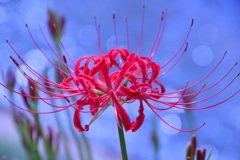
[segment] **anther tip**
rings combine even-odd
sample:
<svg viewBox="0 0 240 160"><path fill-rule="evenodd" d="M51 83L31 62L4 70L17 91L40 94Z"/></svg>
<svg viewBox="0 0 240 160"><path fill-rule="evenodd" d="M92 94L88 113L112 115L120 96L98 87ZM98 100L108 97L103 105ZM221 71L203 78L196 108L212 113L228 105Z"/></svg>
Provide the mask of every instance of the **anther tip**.
<svg viewBox="0 0 240 160"><path fill-rule="evenodd" d="M240 74L240 72L238 72L237 76L239 76Z"/></svg>
<svg viewBox="0 0 240 160"><path fill-rule="evenodd" d="M53 27L55 30L56 28L56 24L54 22Z"/></svg>
<svg viewBox="0 0 240 160"><path fill-rule="evenodd" d="M191 28L193 26L194 20L193 18L191 22Z"/></svg>
<svg viewBox="0 0 240 160"><path fill-rule="evenodd" d="M224 57L227 53L227 52L226 50L224 53Z"/></svg>
<svg viewBox="0 0 240 160"><path fill-rule="evenodd" d="M96 19L96 15L94 15L93 18Z"/></svg>
<svg viewBox="0 0 240 160"><path fill-rule="evenodd" d="M203 122L202 126L206 125L205 124L205 122Z"/></svg>
<svg viewBox="0 0 240 160"><path fill-rule="evenodd" d="M237 65L239 63L237 62L234 64Z"/></svg>
<svg viewBox="0 0 240 160"><path fill-rule="evenodd" d="M164 12L162 10L161 20L163 20L164 16Z"/></svg>
<svg viewBox="0 0 240 160"><path fill-rule="evenodd" d="M207 85L205 84L204 83L202 87L205 87Z"/></svg>
<svg viewBox="0 0 240 160"><path fill-rule="evenodd" d="M67 102L71 102L70 101L68 98L64 97L64 98Z"/></svg>
<svg viewBox="0 0 240 160"><path fill-rule="evenodd" d="M8 44L8 40L6 39L5 40Z"/></svg>
<svg viewBox="0 0 240 160"><path fill-rule="evenodd" d="M145 8L145 4L144 3L143 8Z"/></svg>
<svg viewBox="0 0 240 160"><path fill-rule="evenodd" d="M5 97L6 99L6 95L2 95Z"/></svg>
<svg viewBox="0 0 240 160"><path fill-rule="evenodd" d="M187 85L189 82L189 80L187 80L186 83Z"/></svg>
<svg viewBox="0 0 240 160"><path fill-rule="evenodd" d="M185 53L187 50L188 46L188 42L186 42Z"/></svg>
<svg viewBox="0 0 240 160"><path fill-rule="evenodd" d="M115 12L113 12L113 19L115 19Z"/></svg>
<svg viewBox="0 0 240 160"><path fill-rule="evenodd" d="M26 22L25 26L28 27L28 24Z"/></svg>
<svg viewBox="0 0 240 160"><path fill-rule="evenodd" d="M125 16L125 20L127 20L127 16Z"/></svg>
<svg viewBox="0 0 240 160"><path fill-rule="evenodd" d="M65 63L67 63L66 58L63 54L63 59Z"/></svg>

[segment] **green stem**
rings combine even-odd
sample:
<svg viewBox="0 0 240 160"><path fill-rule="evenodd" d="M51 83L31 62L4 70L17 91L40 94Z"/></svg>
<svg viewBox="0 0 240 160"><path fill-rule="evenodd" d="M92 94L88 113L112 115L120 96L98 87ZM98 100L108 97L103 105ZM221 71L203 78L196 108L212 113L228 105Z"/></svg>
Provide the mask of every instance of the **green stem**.
<svg viewBox="0 0 240 160"><path fill-rule="evenodd" d="M118 129L120 144L121 148L122 158L124 160L128 160L126 148L124 134L123 129L121 129L122 127L122 122L119 116L118 115L118 119L120 127L118 125Z"/></svg>
<svg viewBox="0 0 240 160"><path fill-rule="evenodd" d="M77 136L75 131L74 130L73 125L72 127L72 122L70 116L69 110L67 109L66 111L68 119L68 120L72 134L75 141L77 145L78 150L80 159L83 160L84 160L84 158L81 143L80 145L79 138Z"/></svg>
<svg viewBox="0 0 240 160"><path fill-rule="evenodd" d="M88 142L87 138L84 133L81 133L82 135L83 140L86 147L87 152L89 160L92 160L92 157L89 143Z"/></svg>
<svg viewBox="0 0 240 160"><path fill-rule="evenodd" d="M59 131L63 139L64 147L66 153L67 159L67 160L71 160L71 158L69 150L67 137L64 131L63 130L62 126L61 125L60 120L56 112L55 114L55 118L57 122L57 125L59 129ZM54 107L54 112L56 110Z"/></svg>
<svg viewBox="0 0 240 160"><path fill-rule="evenodd" d="M49 144L44 134L40 123L38 114L34 114L33 117L34 115L35 122L39 130L39 131L44 143L46 153L47 153L48 160L52 160L56 158L55 157L53 153L52 153L50 148L49 145Z"/></svg>

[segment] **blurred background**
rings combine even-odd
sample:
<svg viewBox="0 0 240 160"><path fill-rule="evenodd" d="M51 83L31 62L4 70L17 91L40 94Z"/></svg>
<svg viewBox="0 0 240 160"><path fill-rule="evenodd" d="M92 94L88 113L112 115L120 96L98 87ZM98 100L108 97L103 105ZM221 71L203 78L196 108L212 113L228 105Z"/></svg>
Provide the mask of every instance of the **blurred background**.
<svg viewBox="0 0 240 160"><path fill-rule="evenodd" d="M64 15L66 20L61 39L66 49L74 60L87 55L99 55L93 16L96 15L97 21L100 25L100 34L103 53L107 53L111 48L116 48L113 24L112 13L116 12L117 33L120 48L127 48L125 21L125 16L128 16L130 44L130 51L136 53L140 34L142 18L142 5L146 4L144 30L140 52L140 56L147 56L153 44L156 37L162 11L168 11L165 29L161 43L153 59L156 63L163 65L176 53L184 41L191 24L192 17L195 21L188 40L189 44L187 52L174 69L159 79L165 86L168 93L185 87L187 79L192 84L200 80L214 68L227 49L228 53L222 63L212 75L197 86L191 89L197 92L205 82L208 87L212 85L222 78L240 58L240 15L240 1L236 0L183 0L179 1L175 0L134 0L130 1L124 0L120 1L100 0L87 1L79 0L35 0L31 1L23 0L0 0L0 69L5 76L1 76L0 82L6 84L6 74L10 67L16 79L15 89L19 91L20 87L27 88L27 82L21 75L9 57L11 55L16 58L13 51L5 41L6 38L24 60L41 74L48 68L47 74L51 79L54 74L53 67L44 57L33 42L26 29L25 24L26 22L36 41L44 52L54 61L55 57L43 37L39 28L41 27L49 42L54 46L54 42L48 29L47 21L49 16L47 9L55 10L59 15ZM157 155L159 159L166 160L185 159L185 147L195 133L198 140L198 148L206 148L208 153L213 148L211 160L235 160L240 159L240 117L239 94L230 100L218 106L206 110L188 111L173 109L165 111L159 113L163 118L176 127L187 130L193 129L205 122L206 126L194 133L185 133L172 129L166 125L145 105L145 120L141 128L136 132L126 132L125 137L129 159L153 159ZM88 140L93 160L110 159L121 159L121 154L115 117L113 108L109 108L91 126L89 131L83 134ZM0 96L0 156L4 155L9 158L26 159L26 153L22 145L20 136L13 117L13 108L4 97ZM75 139L73 138L65 111L57 113L63 131L67 138L69 151L73 159L79 159ZM240 89L239 80L239 78L222 93L207 101L190 106L192 107L202 107L215 104L228 98ZM194 100L199 100L212 95L224 88L239 72L239 66L236 66L232 72L220 83L210 90L197 96ZM38 116L44 131L50 126L54 132L60 132L54 114ZM138 114L138 103L127 105L126 110L135 118ZM58 159L67 155L61 136L58 154ZM24 102L21 97L13 93L12 98L17 105L24 107ZM39 101L39 111L49 111L50 106ZM10 92L0 85L0 94L9 96ZM90 119L90 115L81 114L84 125ZM29 119L33 119L33 115L23 112ZM154 102L155 107L162 105ZM69 109L72 118L73 109ZM158 147L153 147L157 140ZM78 137L81 133L75 133Z"/></svg>

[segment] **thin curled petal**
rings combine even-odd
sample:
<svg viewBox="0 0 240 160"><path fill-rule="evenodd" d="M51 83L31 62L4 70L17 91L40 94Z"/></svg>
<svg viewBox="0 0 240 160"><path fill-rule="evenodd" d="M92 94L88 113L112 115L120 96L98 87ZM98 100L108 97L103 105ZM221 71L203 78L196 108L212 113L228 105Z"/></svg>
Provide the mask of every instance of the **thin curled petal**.
<svg viewBox="0 0 240 160"><path fill-rule="evenodd" d="M89 126L87 125L85 125L85 128L82 127L80 117L80 108L76 107L73 120L75 128L76 128L76 130L80 132L87 131L89 130Z"/></svg>
<svg viewBox="0 0 240 160"><path fill-rule="evenodd" d="M140 106L138 112L139 112L139 116L137 117L136 122L133 122L132 124L133 128L132 126L132 132L134 132L138 130L141 126L142 125L145 118L145 116L143 112L144 110L142 100L140 102Z"/></svg>
<svg viewBox="0 0 240 160"><path fill-rule="evenodd" d="M125 131L131 130L132 128L132 124L129 116L128 115L128 114L124 108L122 106L117 99L116 94L115 96L113 92L112 97L112 99L115 110L116 108L117 113L122 121L123 123L123 125L125 129Z"/></svg>

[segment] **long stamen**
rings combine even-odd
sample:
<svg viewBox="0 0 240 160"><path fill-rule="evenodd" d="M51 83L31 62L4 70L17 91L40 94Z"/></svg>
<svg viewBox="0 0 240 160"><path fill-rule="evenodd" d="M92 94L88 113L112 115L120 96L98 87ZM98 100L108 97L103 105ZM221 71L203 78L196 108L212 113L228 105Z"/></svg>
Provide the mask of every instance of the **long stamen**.
<svg viewBox="0 0 240 160"><path fill-rule="evenodd" d="M42 79L43 79L53 84L58 85L60 85L56 83L52 81L51 81L43 76L41 75L29 66L20 56L8 41L6 38L6 41L7 43L14 52L26 67L32 74L43 81ZM63 71L59 68L59 70L68 75L67 73ZM12 60L11 56L10 57ZM40 77L42 78L39 78Z"/></svg>
<svg viewBox="0 0 240 160"><path fill-rule="evenodd" d="M53 48L47 39L41 27L39 25L39 30L40 28L41 33L49 47L52 51L54 54L62 64L66 67L65 63L63 61ZM58 67L60 68L59 65Z"/></svg>
<svg viewBox="0 0 240 160"><path fill-rule="evenodd" d="M183 55L186 51L187 49L188 43L186 43L186 47L184 51L183 50L180 56L176 62L166 71L159 75L157 76L160 77L164 75L174 68L178 62L179 62Z"/></svg>
<svg viewBox="0 0 240 160"><path fill-rule="evenodd" d="M26 27L31 38L36 46L39 50L50 63L56 68L60 71L64 73L64 71L56 66L46 55L38 45L32 35L29 29L27 24L26 23Z"/></svg>
<svg viewBox="0 0 240 160"><path fill-rule="evenodd" d="M54 92L50 92L50 91L40 87L34 83L40 84L39 85L53 89L55 89L51 87L49 87L46 85L42 84L37 81L36 81L30 77L19 67L18 68L20 71L29 82L38 89L43 92L49 95L60 97L64 97L63 96L62 94L58 94ZM61 89L55 88L56 89L54 90L66 91L66 89ZM83 92L78 92L78 94L81 93Z"/></svg>
<svg viewBox="0 0 240 160"><path fill-rule="evenodd" d="M56 94L58 93L51 92L48 90L42 88L35 84L36 83L42 86L56 90L68 91L66 89L62 89L54 88L51 87L38 82L39 81L36 81L30 77L20 68L18 63L11 57L10 57L16 65L20 72L20 73L24 74L23 75L30 83L41 91L47 94L54 96L62 97L62 95L60 94ZM77 94L82 93L81 91ZM4 84L3 86L5 87Z"/></svg>
<svg viewBox="0 0 240 160"><path fill-rule="evenodd" d="M232 95L226 99L220 102L213 105L207 106L208 107L195 108L191 108L176 106L175 108L183 109L188 110L197 110L208 109L219 105L229 100L239 93L240 91L239 89L237 92L236 92ZM190 103L185 103L188 104Z"/></svg>
<svg viewBox="0 0 240 160"><path fill-rule="evenodd" d="M187 96L185 95L182 96L183 100L182 102L187 102L192 100L193 99L202 92L203 88L207 85L205 84L203 84L200 90L197 92L191 97L187 99L183 99ZM180 102L179 100L178 104ZM186 91L185 89L184 91Z"/></svg>
<svg viewBox="0 0 240 160"><path fill-rule="evenodd" d="M101 47L100 34L100 25L97 25L97 23L96 16L94 16L95 27L96 29L97 36L99 51L100 55L102 55Z"/></svg>
<svg viewBox="0 0 240 160"><path fill-rule="evenodd" d="M176 106L177 104L178 106L178 104L181 100L185 94L186 90L185 89L180 97L175 96L177 97L173 97L175 98L179 98L177 102L169 103L171 102L164 102L162 103L166 105L170 107L165 108L161 108L157 107L154 106L145 99L144 100L147 104L149 106L157 110L167 110L172 108ZM148 98L151 99L151 96L153 94L149 95L145 95L147 99ZM189 81L187 81L186 84L185 88L187 88L187 87L189 83ZM155 98L152 99L153 101Z"/></svg>
<svg viewBox="0 0 240 160"><path fill-rule="evenodd" d="M59 106L53 105L47 102L45 98L41 98L39 95L31 85L30 88L34 93L34 94L40 98L40 100L41 100L48 105L56 108L65 108L65 106ZM63 97L63 99L66 99L66 97Z"/></svg>
<svg viewBox="0 0 240 160"><path fill-rule="evenodd" d="M184 101L179 103L175 106L173 107L183 109L187 109L187 107L181 107L177 105L188 105L197 103L208 100L209 99L214 97L223 91L231 85L236 79L240 74L240 71L231 82L226 86L218 92L206 98L196 101L188 102ZM210 106L199 108L191 108L191 110L197 110L211 108L225 102L233 97L239 92L240 92L240 90L238 90L238 91L228 98L216 104ZM157 102L170 106L176 102L166 102L162 101L150 96L146 96L150 99ZM204 88L204 85L203 86Z"/></svg>
<svg viewBox="0 0 240 160"><path fill-rule="evenodd" d="M204 126L206 124L204 123L199 127L193 130L183 130L175 127L170 124L159 115L150 105L150 108L163 122L172 128L179 131L184 132L193 132L198 130Z"/></svg>
<svg viewBox="0 0 240 160"><path fill-rule="evenodd" d="M142 22L140 36L140 38L137 51L136 55L140 54L139 53L140 48L142 39L142 35L143 31L144 21L145 9L145 5L143 5L143 9Z"/></svg>
<svg viewBox="0 0 240 160"><path fill-rule="evenodd" d="M187 103L179 103L179 105L190 104L198 103L204 101L205 101L213 97L214 97L223 91L227 88L235 81L238 76L239 78L240 73L240 71L231 82L226 86L218 92L206 98L200 100Z"/></svg>
<svg viewBox="0 0 240 160"><path fill-rule="evenodd" d="M113 12L114 28L115 37L116 45L117 49L118 49L118 45L117 34L116 25L115 12ZM120 55L118 53L118 57L121 65L122 67L123 65Z"/></svg>
<svg viewBox="0 0 240 160"><path fill-rule="evenodd" d="M64 108L54 111L48 112L39 112L25 109L17 105L10 100L4 95L3 95L11 104L20 109L24 111L31 112L29 113L43 114L49 114L59 112L64 110L68 108L77 103L77 101L76 101L73 103L64 107Z"/></svg>
<svg viewBox="0 0 240 160"><path fill-rule="evenodd" d="M1 83L0 84L0 85L13 92L19 95L30 98L35 99L41 99L41 98L28 95L24 94L23 94L12 89L6 86ZM49 98L43 98L46 100L50 100L61 99L64 97L53 97Z"/></svg>
<svg viewBox="0 0 240 160"><path fill-rule="evenodd" d="M63 54L63 58L66 65L67 65L67 61L65 56ZM68 71L69 73L71 78L74 79L74 78L69 70ZM75 82L75 84L81 93L81 90L77 84ZM67 68L68 68L68 67L67 66Z"/></svg>
<svg viewBox="0 0 240 160"><path fill-rule="evenodd" d="M162 24L164 15L164 12L162 12L162 14L159 27L156 38L150 52L149 51L148 58L149 58L157 42L160 32L161 28L162 28Z"/></svg>
<svg viewBox="0 0 240 160"><path fill-rule="evenodd" d="M114 24L114 30L115 36L116 46L118 50L118 42L117 37L116 24L115 16L115 12L113 12L113 16Z"/></svg>
<svg viewBox="0 0 240 160"><path fill-rule="evenodd" d="M51 81L48 79L44 77L38 73L29 66L27 65L25 61L23 61L23 60L18 54L18 57L24 64L29 71L35 76L39 79L43 81L44 82L45 82L54 86L59 86L61 87L62 85L56 83L52 81ZM17 63L15 59L14 60L12 56L10 56L10 57L16 65L18 69L20 69L21 72L21 69L24 76L25 72L20 68L18 63Z"/></svg>
<svg viewBox="0 0 240 160"><path fill-rule="evenodd" d="M162 68L163 68L171 62L180 52L184 46L187 42L187 40L191 31L191 29L193 25L193 18L191 24L191 25L188 32L186 37L183 43L179 49L176 53L167 63L162 66Z"/></svg>
<svg viewBox="0 0 240 160"><path fill-rule="evenodd" d="M128 52L130 52L130 48L129 39L128 27L128 23L127 16L125 18L126 26L126 30L127 38L127 42Z"/></svg>
<svg viewBox="0 0 240 160"><path fill-rule="evenodd" d="M192 85L187 88L188 89L193 87L200 83L208 77L216 70L223 60L224 59L227 52L228 51L226 51L223 56L222 58L219 62L213 69L211 72L210 72L203 78L199 81ZM177 91L165 93L166 94L171 94L176 93L184 90L182 89Z"/></svg>
<svg viewBox="0 0 240 160"><path fill-rule="evenodd" d="M151 60L152 58L155 54L157 50L163 35L164 30L166 21L167 13L167 9L165 12L164 22L163 20L163 26L159 39L156 47L152 53L150 57Z"/></svg>
<svg viewBox="0 0 240 160"><path fill-rule="evenodd" d="M192 93L184 95L184 97L186 97L198 94L206 91L212 88L222 81L222 80L226 78L233 69L234 68L235 68L238 63L237 61L232 68L219 80L214 84L207 88L196 93ZM170 96L162 95L162 97L171 98L175 98L178 96Z"/></svg>
<svg viewBox="0 0 240 160"><path fill-rule="evenodd" d="M70 60L71 60L74 65L75 65L75 63L71 57L68 53L63 44L62 43L61 39L59 35L55 24L53 24L53 27L57 36L58 40L62 47L65 52Z"/></svg>

